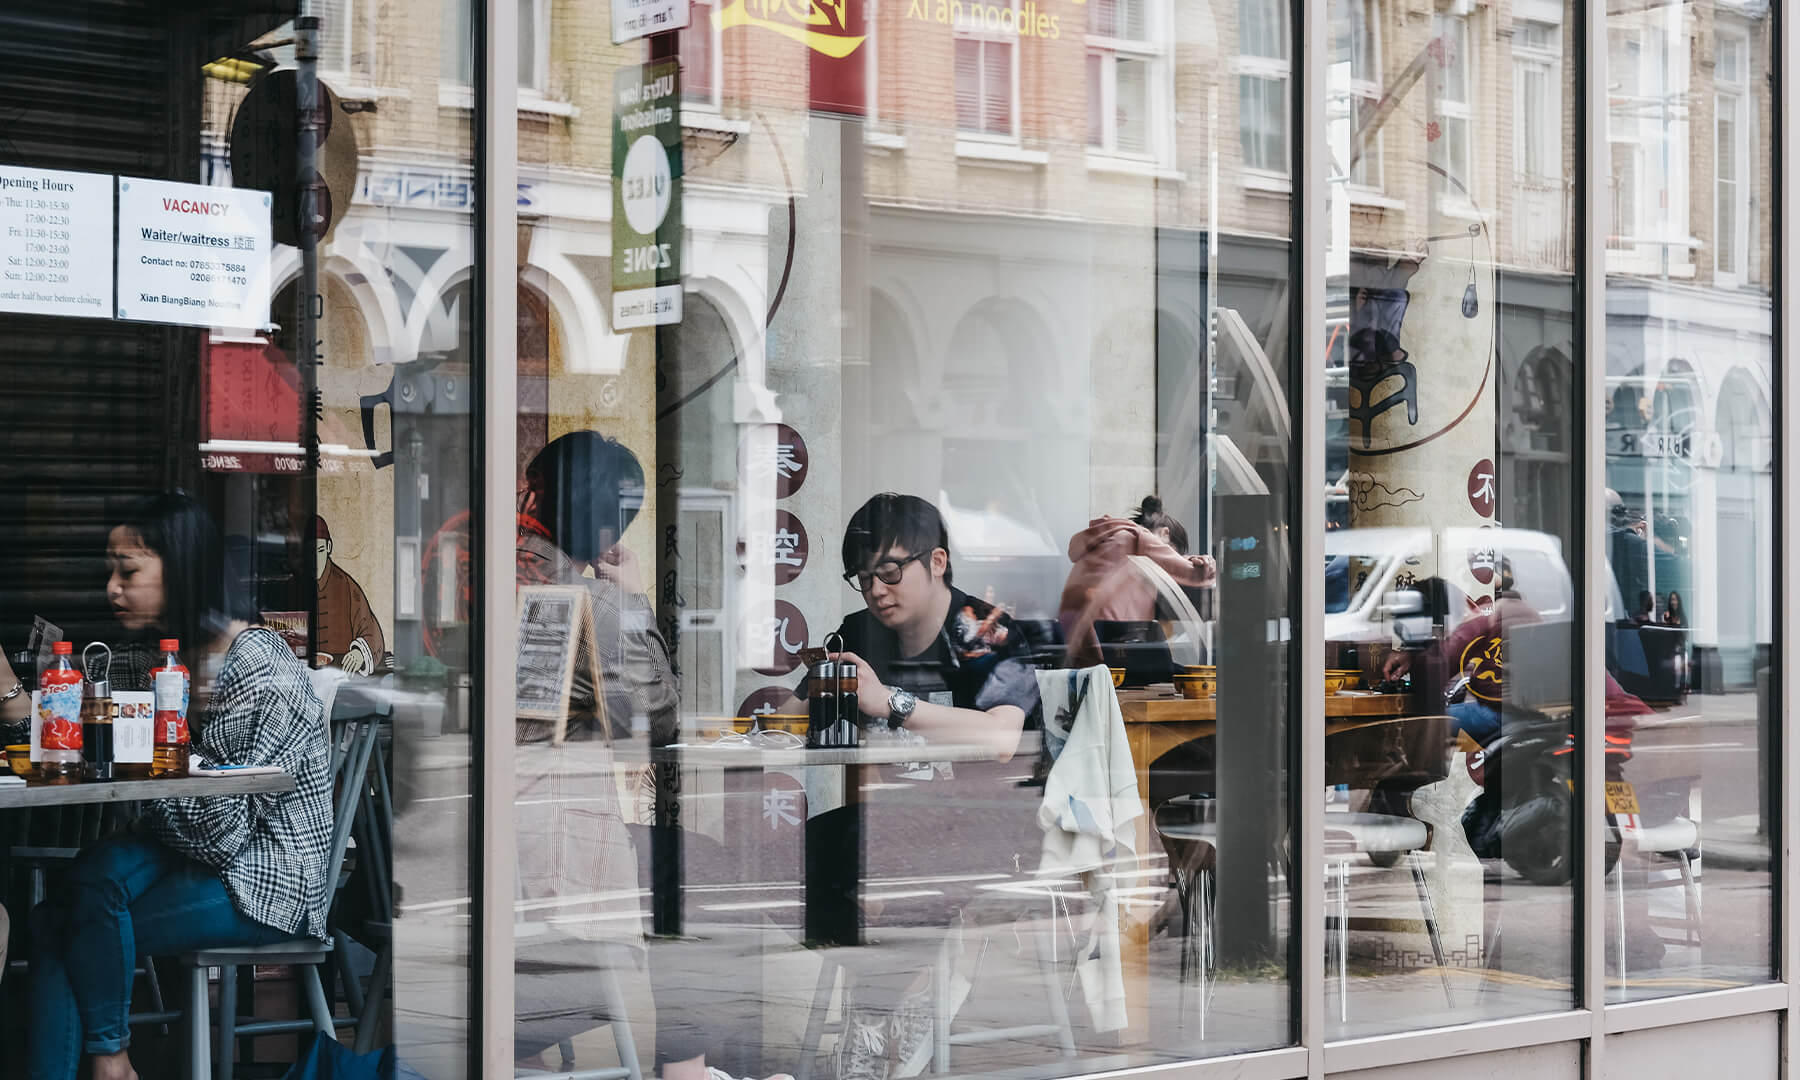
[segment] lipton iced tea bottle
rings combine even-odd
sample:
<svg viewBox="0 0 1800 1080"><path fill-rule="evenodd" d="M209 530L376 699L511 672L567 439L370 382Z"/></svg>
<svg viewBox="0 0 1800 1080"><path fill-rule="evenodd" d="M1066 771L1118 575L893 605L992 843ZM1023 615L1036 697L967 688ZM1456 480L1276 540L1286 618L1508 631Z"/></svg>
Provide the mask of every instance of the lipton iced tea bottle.
<svg viewBox="0 0 1800 1080"><path fill-rule="evenodd" d="M56 642L53 647L53 660L39 678L40 693L37 718L41 751L40 774L47 783L67 784L80 782L83 770L81 713L83 676L71 663L72 642Z"/></svg>
<svg viewBox="0 0 1800 1080"><path fill-rule="evenodd" d="M187 716L189 707L190 675L178 656L179 641L175 639L162 639L158 648L164 654L162 663L151 671L152 686L154 697L154 747L151 774L153 778L183 777L187 775L189 759L189 729Z"/></svg>

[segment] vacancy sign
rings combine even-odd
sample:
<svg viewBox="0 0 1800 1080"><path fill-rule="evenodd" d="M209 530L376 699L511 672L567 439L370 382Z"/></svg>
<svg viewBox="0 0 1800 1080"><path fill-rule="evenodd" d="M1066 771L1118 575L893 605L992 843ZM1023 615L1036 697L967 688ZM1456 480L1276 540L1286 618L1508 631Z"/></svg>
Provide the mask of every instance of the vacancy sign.
<svg viewBox="0 0 1800 1080"><path fill-rule="evenodd" d="M0 312L107 318L112 308L113 176L46 169L0 166Z"/></svg>
<svg viewBox="0 0 1800 1080"><path fill-rule="evenodd" d="M259 328L268 325L270 289L271 195L264 191L121 177L118 182L117 315L120 319L199 326Z"/></svg>
<svg viewBox="0 0 1800 1080"><path fill-rule="evenodd" d="M612 322L615 330L679 323L682 317L681 255L682 237L681 187L682 159L678 62L671 60L616 71L612 147L613 210L612 215Z"/></svg>

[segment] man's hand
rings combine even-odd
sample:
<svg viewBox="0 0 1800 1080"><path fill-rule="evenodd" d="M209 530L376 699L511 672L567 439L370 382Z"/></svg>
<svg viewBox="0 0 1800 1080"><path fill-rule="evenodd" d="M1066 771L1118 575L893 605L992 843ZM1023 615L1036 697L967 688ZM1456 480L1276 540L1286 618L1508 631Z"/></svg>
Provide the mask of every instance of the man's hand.
<svg viewBox="0 0 1800 1080"><path fill-rule="evenodd" d="M871 665L857 654L846 652L830 654L829 659L836 663L851 662L857 666L858 708L865 717L886 719L889 715L888 702L892 690L881 683ZM809 694L819 692L820 687L809 687ZM831 688L828 682L826 689Z"/></svg>
<svg viewBox="0 0 1800 1080"><path fill-rule="evenodd" d="M1410 672L1413 663L1414 653L1406 650L1393 650L1388 653L1383 662L1382 672L1384 681L1394 681L1402 678Z"/></svg>

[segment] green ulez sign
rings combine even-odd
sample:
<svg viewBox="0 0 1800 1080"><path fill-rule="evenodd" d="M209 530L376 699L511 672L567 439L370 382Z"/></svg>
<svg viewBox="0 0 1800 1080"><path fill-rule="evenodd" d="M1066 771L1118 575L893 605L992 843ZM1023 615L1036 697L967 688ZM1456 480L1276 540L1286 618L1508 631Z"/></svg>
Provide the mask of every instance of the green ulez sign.
<svg viewBox="0 0 1800 1080"><path fill-rule="evenodd" d="M667 60L616 72L612 135L612 322L615 330L679 323L682 317L681 262L682 230L681 194L682 156L678 62Z"/></svg>

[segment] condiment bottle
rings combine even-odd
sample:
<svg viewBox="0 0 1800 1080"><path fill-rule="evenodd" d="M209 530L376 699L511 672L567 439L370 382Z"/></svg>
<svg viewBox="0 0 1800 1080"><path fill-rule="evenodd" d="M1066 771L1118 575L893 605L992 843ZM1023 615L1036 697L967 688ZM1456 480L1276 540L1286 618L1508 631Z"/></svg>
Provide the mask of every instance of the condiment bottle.
<svg viewBox="0 0 1800 1080"><path fill-rule="evenodd" d="M860 712L858 686L858 669L856 663L844 662L838 666L836 746L855 747L859 741L858 735Z"/></svg>
<svg viewBox="0 0 1800 1080"><path fill-rule="evenodd" d="M72 642L54 642L52 664L44 670L39 680L40 694L37 719L41 752L40 775L48 784L69 784L81 782L83 769L81 716L82 710L82 674L71 662Z"/></svg>
<svg viewBox="0 0 1800 1080"><path fill-rule="evenodd" d="M86 691L81 710L83 749L86 765L86 778L93 781L111 781L114 777L114 705L111 698L109 676L112 651L103 644L97 642L89 645L82 656L87 673ZM96 648L105 651L106 661L98 670L90 658Z"/></svg>
<svg viewBox="0 0 1800 1080"><path fill-rule="evenodd" d="M811 667L808 691L808 722L807 745L813 749L832 746L833 730L837 718L838 700L834 685L837 666L827 659Z"/></svg>
<svg viewBox="0 0 1800 1080"><path fill-rule="evenodd" d="M190 674L178 656L180 644L177 639L162 639L158 647L164 654L162 664L152 669L151 676L154 699L154 747L151 774L153 778L185 777L188 771L190 735L187 715L190 696Z"/></svg>

